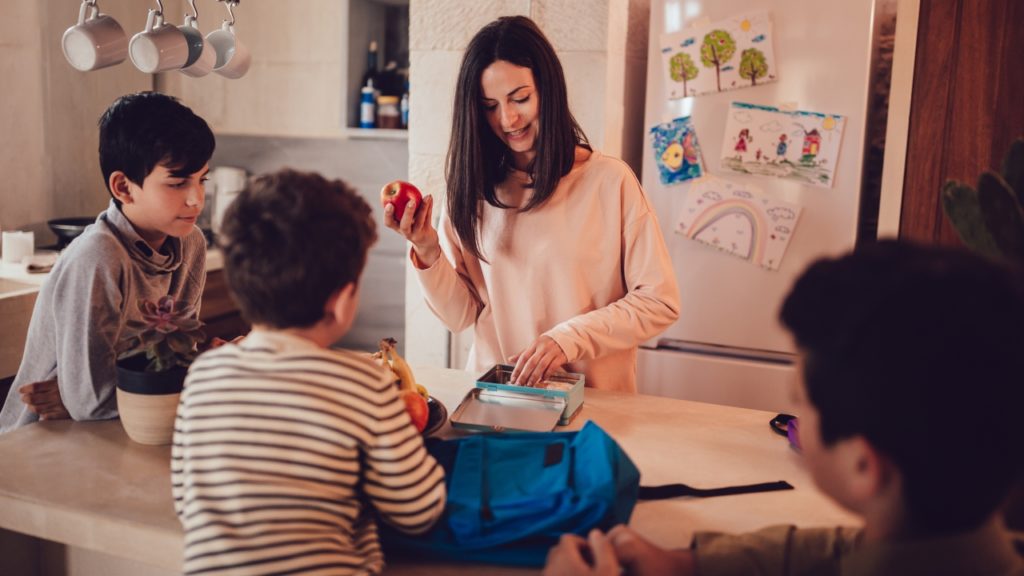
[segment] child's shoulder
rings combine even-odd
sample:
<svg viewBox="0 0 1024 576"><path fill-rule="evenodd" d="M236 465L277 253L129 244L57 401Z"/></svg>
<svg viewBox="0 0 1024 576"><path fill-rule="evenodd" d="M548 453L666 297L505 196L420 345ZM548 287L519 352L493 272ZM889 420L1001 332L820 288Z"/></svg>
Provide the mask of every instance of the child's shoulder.
<svg viewBox="0 0 1024 576"><path fill-rule="evenodd" d="M325 349L308 347L290 348L279 340L264 333L253 333L238 344L227 344L203 353L193 364L191 372L205 373L217 371L221 373L237 370L251 374L261 373L272 374L289 374L291 378L307 376L323 383L332 383L347 389L352 384L378 392L383 392L391 383L389 372L372 360L368 354L341 349Z"/></svg>
<svg viewBox="0 0 1024 576"><path fill-rule="evenodd" d="M365 385L375 389L383 389L391 384L391 372L373 360L368 353L339 348L323 349L324 357L327 361L331 362L340 370L350 378L354 379Z"/></svg>
<svg viewBox="0 0 1024 576"><path fill-rule="evenodd" d="M58 260L58 270L68 271L77 269L102 271L107 270L118 270L130 263L130 257L127 250L118 238L104 225L97 223L91 225L65 249L61 253Z"/></svg>

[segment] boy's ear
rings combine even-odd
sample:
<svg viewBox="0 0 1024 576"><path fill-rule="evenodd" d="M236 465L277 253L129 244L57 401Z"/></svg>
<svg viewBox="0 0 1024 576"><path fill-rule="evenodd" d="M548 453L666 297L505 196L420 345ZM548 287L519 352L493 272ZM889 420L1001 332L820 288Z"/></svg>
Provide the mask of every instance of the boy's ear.
<svg viewBox="0 0 1024 576"><path fill-rule="evenodd" d="M352 314L351 309L352 302L356 295L356 282L351 282L335 292L330 296L325 304L325 315L339 321L343 320Z"/></svg>
<svg viewBox="0 0 1024 576"><path fill-rule="evenodd" d="M114 171L110 176L108 182L109 189L114 197L123 204L129 204L133 203L133 198L131 194L131 183L126 174L121 171Z"/></svg>
<svg viewBox="0 0 1024 576"><path fill-rule="evenodd" d="M898 487L898 470L890 459L878 450L862 435L842 440L841 455L842 464L847 482L846 491L849 497L859 502L864 503L874 500Z"/></svg>

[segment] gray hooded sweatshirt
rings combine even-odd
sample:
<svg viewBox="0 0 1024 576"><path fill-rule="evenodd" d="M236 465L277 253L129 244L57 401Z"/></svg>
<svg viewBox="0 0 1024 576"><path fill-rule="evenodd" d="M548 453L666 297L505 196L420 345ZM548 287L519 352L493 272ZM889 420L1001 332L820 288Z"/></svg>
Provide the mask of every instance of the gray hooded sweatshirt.
<svg viewBox="0 0 1024 576"><path fill-rule="evenodd" d="M192 314L198 317L201 294L205 283L205 239L198 227L183 238L168 237L160 252L154 252L141 238L125 215L111 202L106 211L63 251L37 296L20 367L0 414L0 434L38 420L21 400L18 388L29 383L57 378L63 402L73 420L111 419L118 416L115 391L117 376L115 363L131 336L124 328L130 319L142 320L138 299L156 300L168 294L193 310Z"/></svg>

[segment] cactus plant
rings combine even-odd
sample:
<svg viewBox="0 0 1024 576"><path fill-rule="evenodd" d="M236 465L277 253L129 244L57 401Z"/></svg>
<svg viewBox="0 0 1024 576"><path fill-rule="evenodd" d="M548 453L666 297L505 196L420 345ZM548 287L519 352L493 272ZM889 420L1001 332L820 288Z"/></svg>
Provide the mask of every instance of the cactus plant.
<svg viewBox="0 0 1024 576"><path fill-rule="evenodd" d="M955 180L947 181L942 190L942 204L944 211L963 242L969 247L983 254L1004 259L1024 265L1024 139L1018 139L1012 144L1003 164L1001 173L986 171L979 177L977 189Z"/></svg>

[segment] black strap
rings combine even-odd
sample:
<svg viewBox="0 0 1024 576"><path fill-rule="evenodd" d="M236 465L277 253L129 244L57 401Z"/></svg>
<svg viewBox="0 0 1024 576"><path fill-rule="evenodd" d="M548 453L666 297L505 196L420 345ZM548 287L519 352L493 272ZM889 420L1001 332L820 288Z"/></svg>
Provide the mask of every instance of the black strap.
<svg viewBox="0 0 1024 576"><path fill-rule="evenodd" d="M710 497L785 490L791 490L795 488L786 481L778 481L765 483L737 486L706 489L694 488L684 484L673 484L657 486L640 486L638 496L639 500L659 500L673 498L681 496L704 497Z"/></svg>

